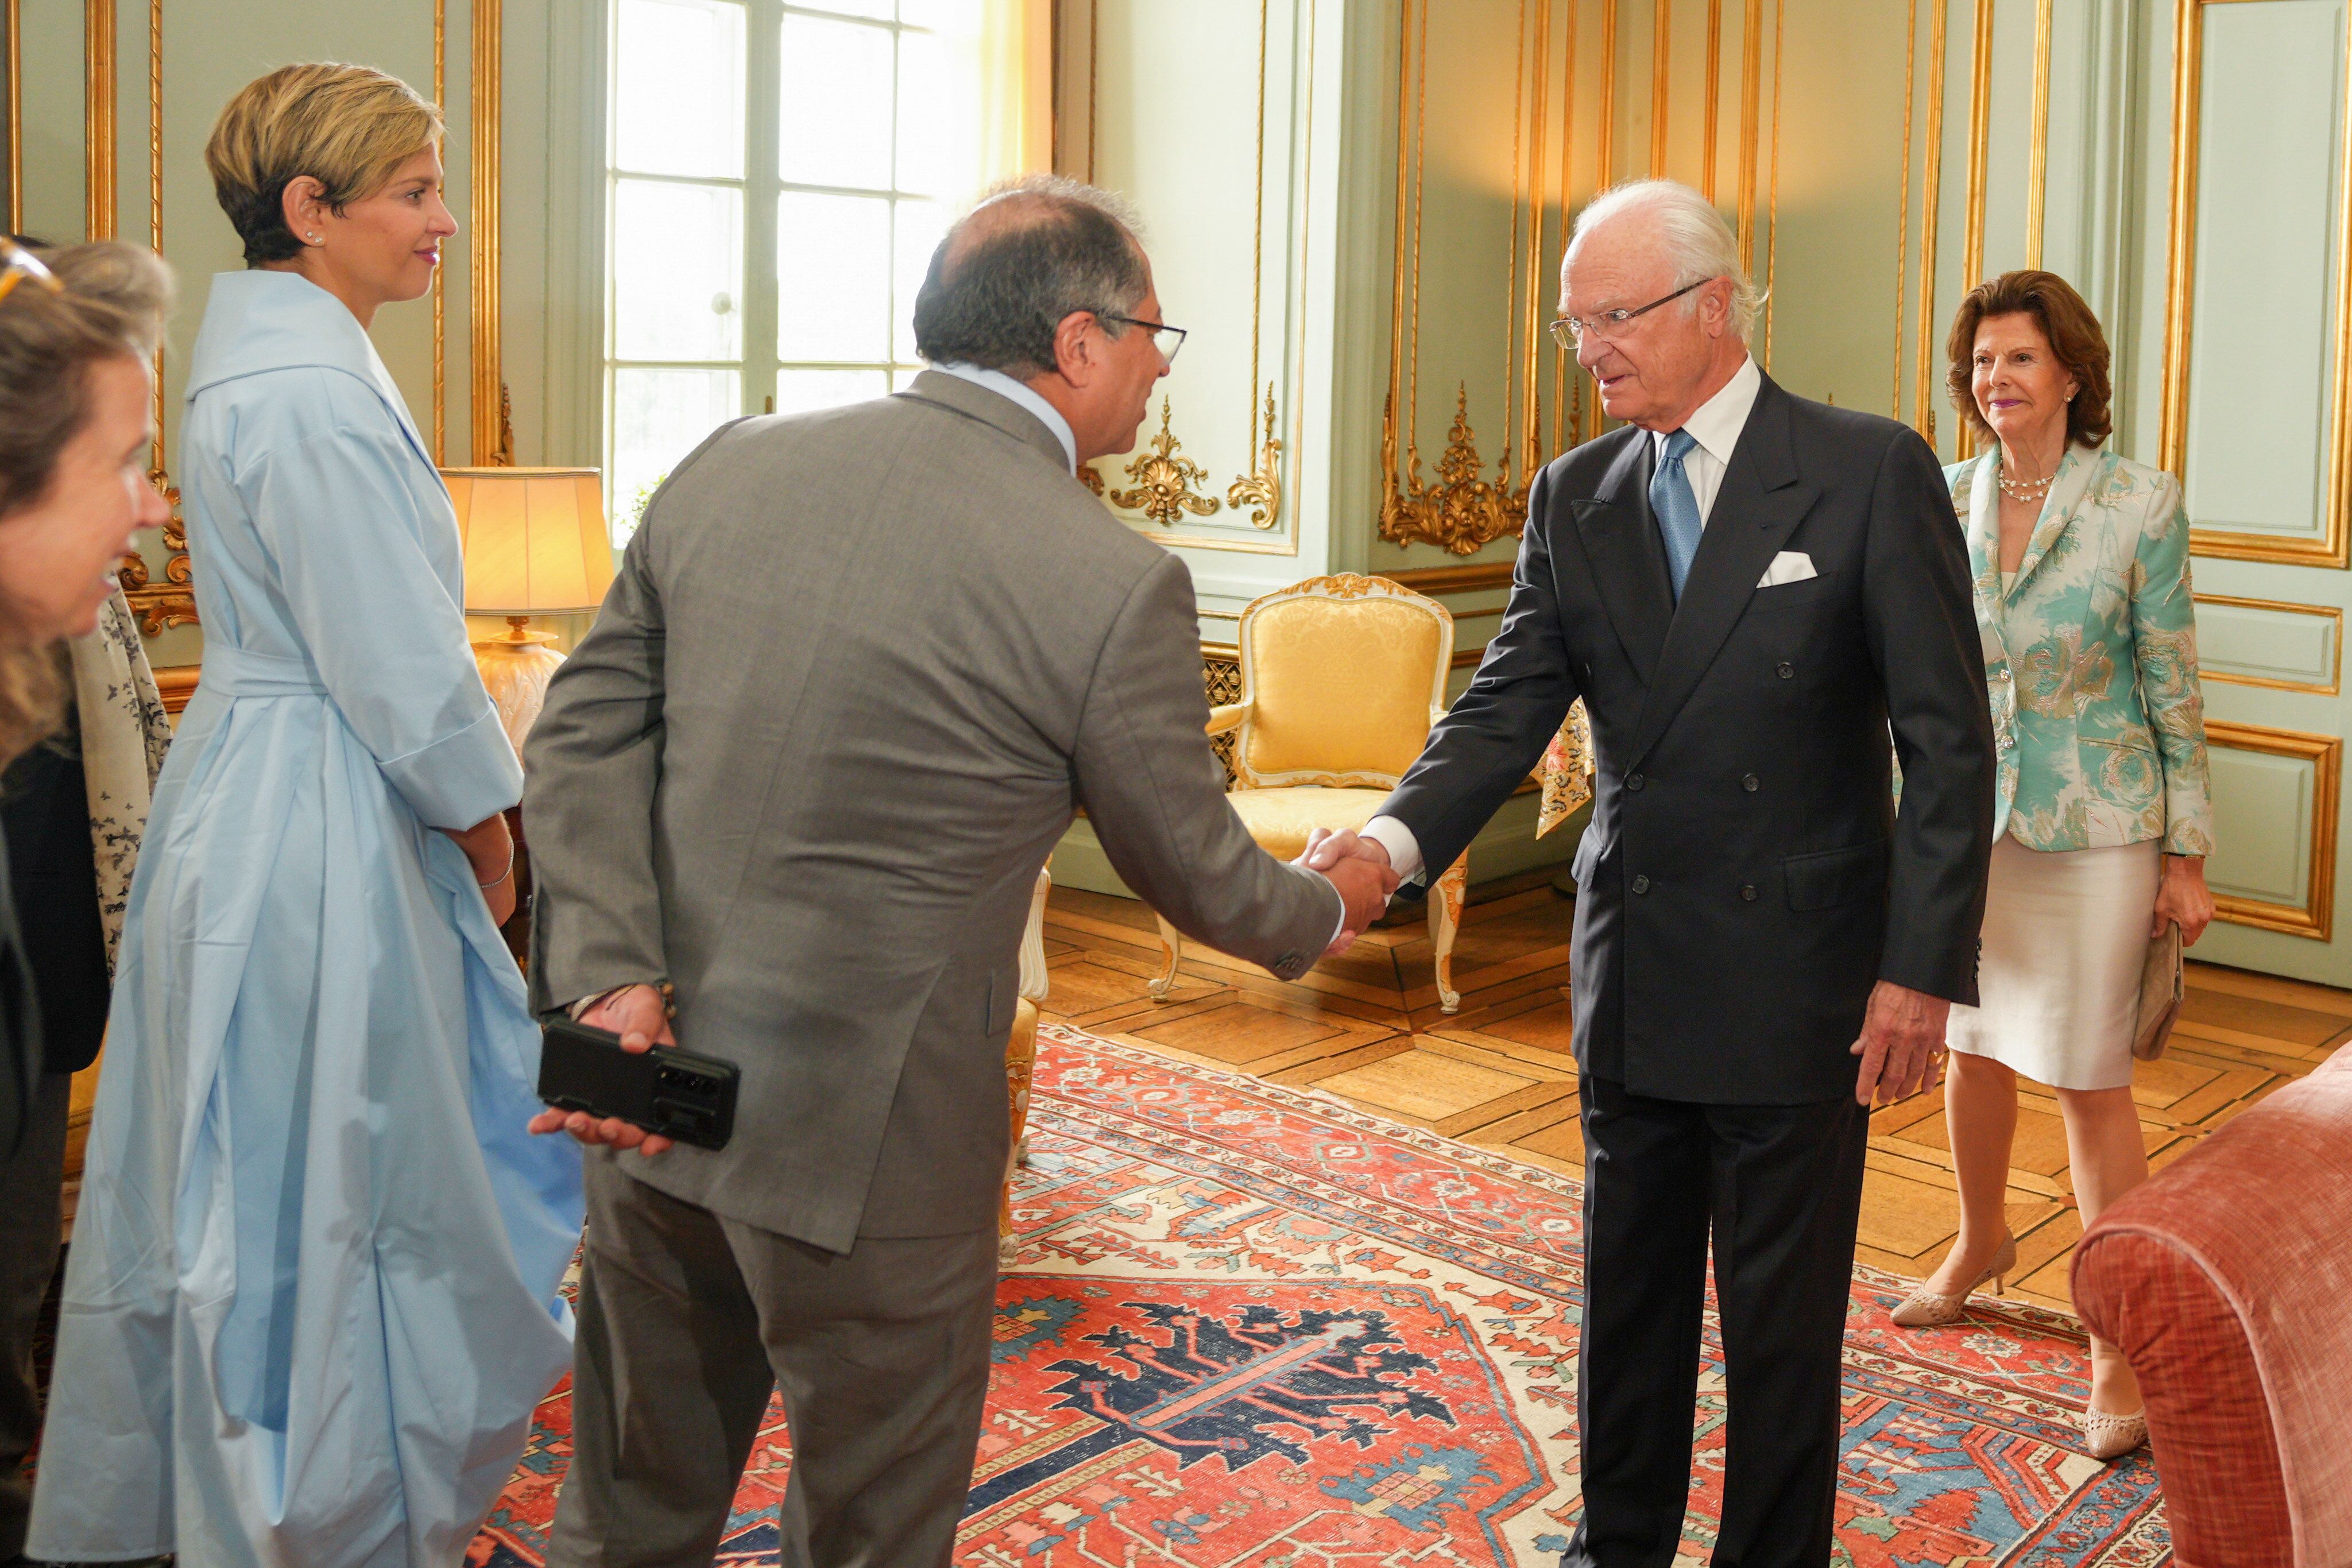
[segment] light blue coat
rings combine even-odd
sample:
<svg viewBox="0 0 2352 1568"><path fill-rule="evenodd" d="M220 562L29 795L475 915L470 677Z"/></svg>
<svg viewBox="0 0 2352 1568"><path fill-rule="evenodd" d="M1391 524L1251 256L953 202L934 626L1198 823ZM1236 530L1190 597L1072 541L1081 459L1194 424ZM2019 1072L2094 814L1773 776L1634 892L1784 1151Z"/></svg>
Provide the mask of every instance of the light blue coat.
<svg viewBox="0 0 2352 1568"><path fill-rule="evenodd" d="M539 1043L519 977L458 847L436 828L471 826L520 798L521 772L474 666L462 618L461 550L446 494L395 388L357 321L334 298L293 274L256 271L217 277L191 362L180 465L206 661L160 781L133 883L69 1269L28 1552L44 1560L124 1559L171 1552L202 1568L453 1565L520 1455L532 1406L570 1365L570 1316L556 1293L582 1221L579 1160L570 1140L529 1137Z"/></svg>
<svg viewBox="0 0 2352 1568"><path fill-rule="evenodd" d="M2004 591L1999 569L1999 449L1948 468L1957 517L1967 536L1999 758L1995 839L2006 831L2032 850L2060 852L2159 840L2168 852L2203 856L2212 849L2212 813L2189 564L2189 521L2178 481L2168 474L2079 444L2063 455L2012 581Z"/></svg>

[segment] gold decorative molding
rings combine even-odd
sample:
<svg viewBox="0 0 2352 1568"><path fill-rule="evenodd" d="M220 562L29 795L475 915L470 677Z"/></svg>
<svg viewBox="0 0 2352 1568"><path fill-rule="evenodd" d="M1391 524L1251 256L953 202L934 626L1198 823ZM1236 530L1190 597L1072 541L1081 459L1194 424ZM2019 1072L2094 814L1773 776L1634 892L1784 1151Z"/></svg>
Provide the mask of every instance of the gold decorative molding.
<svg viewBox="0 0 2352 1568"><path fill-rule="evenodd" d="M1911 157L1913 140L1913 108L1916 96L1916 16L1918 0L1908 0L1906 14L1904 121L1899 168L1897 241L1894 293L1895 317L1890 417L1899 421L1901 417Z"/></svg>
<svg viewBox="0 0 2352 1568"><path fill-rule="evenodd" d="M2341 569L2352 564L2352 103L2347 103L2337 147L2332 381L2324 526L2319 537L2296 538L2250 531L2191 528L2191 552L2200 556ZM2227 0L2177 0L2167 299L2159 465L2186 483L2189 372L2192 348L2192 306L2197 226L2198 144L2201 129L2202 6ZM2347 63L2352 63L2352 28L2344 42Z"/></svg>
<svg viewBox="0 0 2352 1568"><path fill-rule="evenodd" d="M1098 497L1106 497L1106 485L1099 472L1090 464L1079 464L1075 470L1075 476L1088 489Z"/></svg>
<svg viewBox="0 0 2352 1568"><path fill-rule="evenodd" d="M201 665L158 666L153 672L163 706L167 713L175 716L184 711L198 685L201 674Z"/></svg>
<svg viewBox="0 0 2352 1568"><path fill-rule="evenodd" d="M2204 593L2191 593L2196 605L2216 605L2305 616L2333 622L2332 667L2326 683L2304 682L2221 673L2208 664L2200 664L2200 680L2332 696L2340 695L2344 653L2343 635L2344 610L2340 607Z"/></svg>
<svg viewBox="0 0 2352 1568"><path fill-rule="evenodd" d="M470 212L471 303L471 450L473 465L511 465L511 436L506 426L505 386L502 377L500 317L500 210L502 79L502 0L474 0L472 36Z"/></svg>
<svg viewBox="0 0 2352 1568"><path fill-rule="evenodd" d="M1279 465L1284 444L1276 435L1276 405L1273 383L1268 382L1264 412L1264 435L1258 445L1257 463L1253 472L1235 479L1227 490L1227 505L1236 512L1251 507L1249 521L1254 528L1269 531L1278 525L1284 505Z"/></svg>
<svg viewBox="0 0 2352 1568"><path fill-rule="evenodd" d="M1924 130L1917 338L1917 378L1914 413L1915 427L1932 448L1937 438L1935 297L1938 236L1939 196L1947 47L1947 7L1943 0L1929 0L1931 14L1927 119Z"/></svg>
<svg viewBox="0 0 2352 1568"><path fill-rule="evenodd" d="M1666 172L1668 150L1668 129L1671 97L1670 59L1672 31L1672 0L1653 0L1654 20L1653 55L1652 134L1648 173L1653 178L1663 177Z"/></svg>
<svg viewBox="0 0 2352 1568"><path fill-rule="evenodd" d="M1982 280L1994 14L1994 0L1974 0L1966 197L1964 217L1962 290L1971 289ZM1966 459L1976 452L1976 436L1972 422L1963 419L1956 423L1955 449L1958 458Z"/></svg>
<svg viewBox="0 0 2352 1568"><path fill-rule="evenodd" d="M2039 269L2042 266L2044 238L2053 0L2036 0L2033 82L2030 125L2025 267Z"/></svg>
<svg viewBox="0 0 2352 1568"><path fill-rule="evenodd" d="M1743 28L1742 66L1741 133L1738 177L1738 231L1741 268L1752 275L1761 55L1762 0L1747 0Z"/></svg>
<svg viewBox="0 0 2352 1568"><path fill-rule="evenodd" d="M1708 0L1705 67L1706 87L1704 103L1701 190L1711 204L1717 199L1717 170L1719 127L1721 18L1722 0Z"/></svg>
<svg viewBox="0 0 2352 1568"><path fill-rule="evenodd" d="M161 255L163 245L162 0L149 0L149 55L148 67L150 248ZM153 364L152 416L155 432L152 445L152 468L160 484L166 474L165 433L164 347L159 340Z"/></svg>
<svg viewBox="0 0 2352 1568"><path fill-rule="evenodd" d="M181 510L181 491L160 467L148 476L168 504L169 515L161 533L166 558L163 582L152 582L149 565L135 550L124 558L117 579L146 637L152 637L172 627L199 623L192 583L192 568Z"/></svg>
<svg viewBox="0 0 2352 1568"><path fill-rule="evenodd" d="M2216 919L2325 942L2331 940L2343 739L2337 737L2208 719L2205 726L2209 747L2243 750L2311 762L2314 769L2313 824L2305 901L2300 907L2228 894L2215 894Z"/></svg>
<svg viewBox="0 0 2352 1568"><path fill-rule="evenodd" d="M1172 435L1171 401L1163 396L1162 425L1149 444L1149 450L1129 462L1124 470L1135 485L1129 489L1109 491L1106 498L1114 506L1139 511L1161 527L1171 525L1186 514L1206 517L1221 509L1214 497L1194 494L1195 484L1207 478L1206 471L1197 463L1181 455L1181 442Z"/></svg>
<svg viewBox="0 0 2352 1568"><path fill-rule="evenodd" d="M1418 450L1409 451L1402 478L1397 466L1395 420L1385 421L1382 448L1383 469L1389 482L1379 521L1380 537L1396 543L1430 542L1458 555L1467 555L1507 534L1517 534L1524 525L1527 488L1509 486L1510 457L1507 445L1496 482L1486 481L1466 413L1466 382L1458 389L1457 412L1438 466L1439 483L1423 487Z"/></svg>
<svg viewBox="0 0 2352 1568"><path fill-rule="evenodd" d="M9 188L7 220L11 235L23 233L22 93L20 0L5 0L5 25L7 64L5 89L7 96L8 175Z"/></svg>
<svg viewBox="0 0 2352 1568"><path fill-rule="evenodd" d="M1763 368L1769 371L1772 358L1773 331L1776 317L1778 226L1778 196L1780 165L1786 0L1775 0L1773 40L1773 96L1768 250L1764 295L1764 337Z"/></svg>
<svg viewBox="0 0 2352 1568"><path fill-rule="evenodd" d="M85 0L85 106L86 239L95 241L114 238L117 225L116 167L116 24L113 0Z"/></svg>
<svg viewBox="0 0 2352 1568"><path fill-rule="evenodd" d="M1454 566L1402 569L1374 573L1432 598L1443 594L1507 589L1514 582L1515 562L1494 561Z"/></svg>

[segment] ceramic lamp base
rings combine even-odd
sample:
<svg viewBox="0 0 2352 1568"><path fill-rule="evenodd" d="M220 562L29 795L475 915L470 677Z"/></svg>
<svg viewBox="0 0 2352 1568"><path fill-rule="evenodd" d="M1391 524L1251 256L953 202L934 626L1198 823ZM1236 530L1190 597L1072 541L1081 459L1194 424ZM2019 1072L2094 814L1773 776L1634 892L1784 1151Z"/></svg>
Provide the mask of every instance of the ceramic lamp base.
<svg viewBox="0 0 2352 1568"><path fill-rule="evenodd" d="M506 637L473 643L478 671L499 715L501 725L519 755L541 708L553 674L562 662L563 656L550 645L554 640L551 634L529 629L523 617L509 617L510 631Z"/></svg>

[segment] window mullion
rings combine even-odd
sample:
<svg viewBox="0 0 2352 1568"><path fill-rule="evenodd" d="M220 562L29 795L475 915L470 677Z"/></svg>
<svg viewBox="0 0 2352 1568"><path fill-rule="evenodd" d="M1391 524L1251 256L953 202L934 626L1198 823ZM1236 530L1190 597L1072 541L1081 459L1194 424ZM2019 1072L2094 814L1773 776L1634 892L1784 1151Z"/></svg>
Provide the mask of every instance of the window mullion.
<svg viewBox="0 0 2352 1568"><path fill-rule="evenodd" d="M745 249L743 317L743 387L746 412L758 413L769 404L776 390L778 361L777 230L781 162L778 136L781 114L782 7L781 0L747 0L746 162Z"/></svg>

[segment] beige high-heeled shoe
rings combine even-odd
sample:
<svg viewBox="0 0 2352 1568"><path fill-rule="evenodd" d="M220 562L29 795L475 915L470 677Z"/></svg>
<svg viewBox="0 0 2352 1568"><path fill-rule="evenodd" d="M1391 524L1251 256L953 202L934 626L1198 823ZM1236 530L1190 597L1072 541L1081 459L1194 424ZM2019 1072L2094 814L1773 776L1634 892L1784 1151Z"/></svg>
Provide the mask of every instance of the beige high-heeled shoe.
<svg viewBox="0 0 2352 1568"><path fill-rule="evenodd" d="M2143 1447L2149 1437L2145 1407L2130 1414L2116 1414L2087 1407L2084 1414L2084 1426L2088 1453L2101 1461L2111 1461Z"/></svg>
<svg viewBox="0 0 2352 1568"><path fill-rule="evenodd" d="M2005 1231L2003 1240L1990 1264L1970 1285L1958 1294L1941 1294L1918 1287L1889 1314L1896 1326L1917 1328L1945 1326L1959 1322L1964 1316L1969 1294L1990 1280L1997 1292L2005 1286L2006 1278L2015 1270L2018 1256L2015 1237Z"/></svg>

